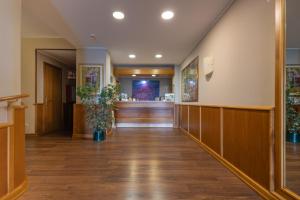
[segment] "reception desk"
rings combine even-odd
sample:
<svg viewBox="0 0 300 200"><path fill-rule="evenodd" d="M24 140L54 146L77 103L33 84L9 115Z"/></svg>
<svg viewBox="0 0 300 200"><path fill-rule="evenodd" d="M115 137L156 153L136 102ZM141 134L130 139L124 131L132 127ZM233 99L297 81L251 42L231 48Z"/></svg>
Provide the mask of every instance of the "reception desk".
<svg viewBox="0 0 300 200"><path fill-rule="evenodd" d="M116 126L119 127L174 127L174 102L146 101L121 101L117 103L117 109L115 112Z"/></svg>

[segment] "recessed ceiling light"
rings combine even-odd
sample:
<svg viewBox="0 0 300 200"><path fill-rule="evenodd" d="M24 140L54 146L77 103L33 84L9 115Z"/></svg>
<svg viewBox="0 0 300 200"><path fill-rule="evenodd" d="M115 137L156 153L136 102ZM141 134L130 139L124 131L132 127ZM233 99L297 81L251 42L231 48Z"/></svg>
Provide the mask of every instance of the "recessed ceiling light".
<svg viewBox="0 0 300 200"><path fill-rule="evenodd" d="M128 57L132 59L136 58L136 55L134 54L129 54L129 56Z"/></svg>
<svg viewBox="0 0 300 200"><path fill-rule="evenodd" d="M96 40L96 35L94 34L90 34L90 40Z"/></svg>
<svg viewBox="0 0 300 200"><path fill-rule="evenodd" d="M169 20L173 18L174 16L174 12L173 12L169 10L165 11L161 14L162 19L167 20Z"/></svg>
<svg viewBox="0 0 300 200"><path fill-rule="evenodd" d="M154 74L152 74L152 77L156 77L156 75Z"/></svg>
<svg viewBox="0 0 300 200"><path fill-rule="evenodd" d="M156 53L155 58L162 58L163 57L162 54L157 54Z"/></svg>
<svg viewBox="0 0 300 200"><path fill-rule="evenodd" d="M116 19L121 20L125 18L125 16L123 12L119 11L114 11L113 13L113 17Z"/></svg>
<svg viewBox="0 0 300 200"><path fill-rule="evenodd" d="M132 74L132 77L136 77L136 74Z"/></svg>

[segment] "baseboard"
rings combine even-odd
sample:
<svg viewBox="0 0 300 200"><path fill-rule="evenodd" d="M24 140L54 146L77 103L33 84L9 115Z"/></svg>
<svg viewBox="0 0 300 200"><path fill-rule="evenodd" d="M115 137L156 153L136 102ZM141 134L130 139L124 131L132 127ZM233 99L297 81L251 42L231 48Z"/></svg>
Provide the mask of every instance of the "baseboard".
<svg viewBox="0 0 300 200"><path fill-rule="evenodd" d="M28 180L29 179L25 178L24 182L14 190L6 195L4 197L0 198L0 200L14 200L20 197L23 193L27 191L28 187Z"/></svg>
<svg viewBox="0 0 300 200"><path fill-rule="evenodd" d="M237 168L232 164L220 155L218 154L209 147L190 134L185 130L181 128L179 129L193 140L200 145L200 147L210 154L212 156L217 160L224 166L228 169L235 175L245 183L252 189L258 193L262 198L269 200L274 199L274 200L283 199L279 196L263 187L243 172Z"/></svg>

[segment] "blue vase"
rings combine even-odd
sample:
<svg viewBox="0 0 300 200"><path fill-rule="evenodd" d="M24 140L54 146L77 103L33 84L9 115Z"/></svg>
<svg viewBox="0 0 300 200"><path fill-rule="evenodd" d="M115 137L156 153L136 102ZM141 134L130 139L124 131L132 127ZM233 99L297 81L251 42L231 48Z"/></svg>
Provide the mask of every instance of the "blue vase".
<svg viewBox="0 0 300 200"><path fill-rule="evenodd" d="M300 143L300 134L297 132L296 132L290 131L292 132L287 132L286 136L286 140L287 142L296 143Z"/></svg>
<svg viewBox="0 0 300 200"><path fill-rule="evenodd" d="M93 140L97 142L99 142L104 141L106 137L105 130L95 130L93 134Z"/></svg>

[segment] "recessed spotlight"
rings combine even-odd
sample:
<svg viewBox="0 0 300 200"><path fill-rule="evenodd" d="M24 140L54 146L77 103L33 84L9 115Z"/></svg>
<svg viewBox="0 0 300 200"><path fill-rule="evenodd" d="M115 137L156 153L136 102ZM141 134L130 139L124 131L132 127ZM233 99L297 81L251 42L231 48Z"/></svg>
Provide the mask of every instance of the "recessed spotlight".
<svg viewBox="0 0 300 200"><path fill-rule="evenodd" d="M154 74L152 74L152 77L156 77L156 75Z"/></svg>
<svg viewBox="0 0 300 200"><path fill-rule="evenodd" d="M136 74L133 74L130 76L135 77L136 77Z"/></svg>
<svg viewBox="0 0 300 200"><path fill-rule="evenodd" d="M156 53L155 58L162 58L163 57L162 54L157 54Z"/></svg>
<svg viewBox="0 0 300 200"><path fill-rule="evenodd" d="M161 14L162 19L167 20L169 20L173 18L174 16L174 12L173 12L169 10L165 11Z"/></svg>
<svg viewBox="0 0 300 200"><path fill-rule="evenodd" d="M114 11L113 13L113 17L116 19L121 20L125 18L125 16L123 12L119 11Z"/></svg>
<svg viewBox="0 0 300 200"><path fill-rule="evenodd" d="M136 58L136 55L134 54L130 54L128 57L132 59Z"/></svg>
<svg viewBox="0 0 300 200"><path fill-rule="evenodd" d="M94 34L90 34L90 40L96 40L96 35Z"/></svg>

